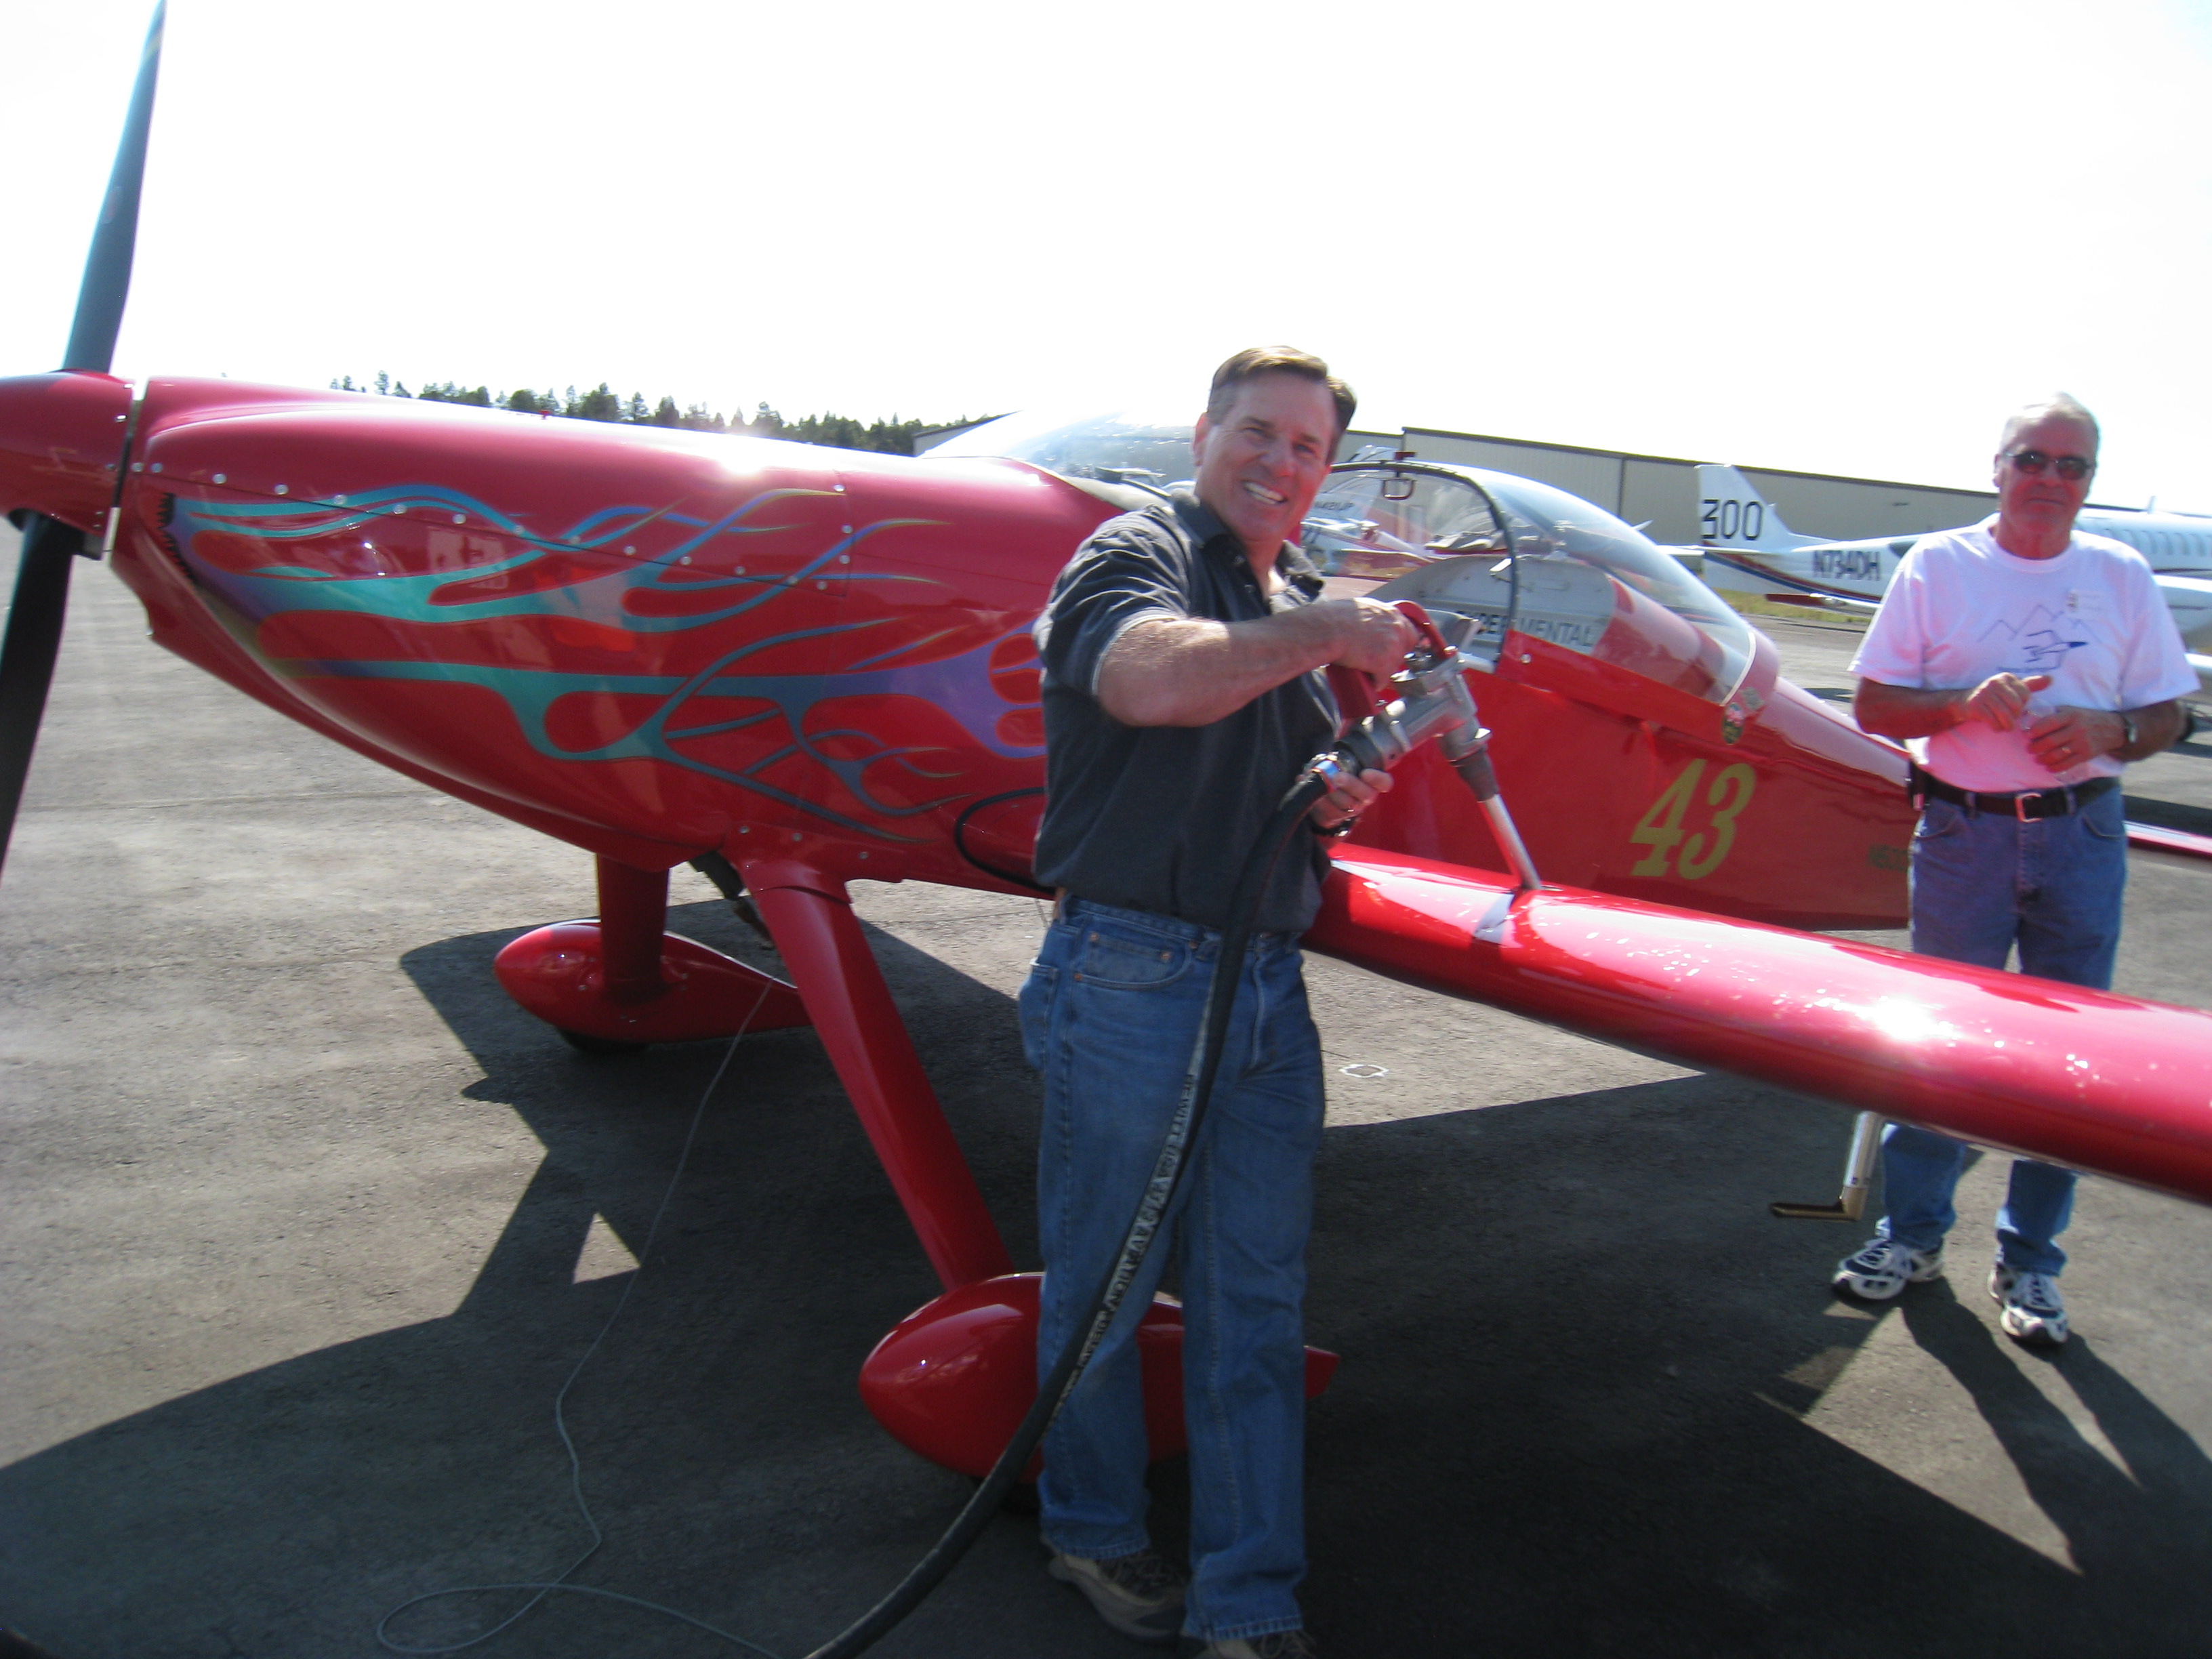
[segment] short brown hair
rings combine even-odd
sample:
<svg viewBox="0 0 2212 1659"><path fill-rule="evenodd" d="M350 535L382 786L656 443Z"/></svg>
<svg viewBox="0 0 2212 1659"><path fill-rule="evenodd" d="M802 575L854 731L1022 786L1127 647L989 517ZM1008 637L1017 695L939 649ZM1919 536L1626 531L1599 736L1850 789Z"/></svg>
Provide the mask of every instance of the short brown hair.
<svg viewBox="0 0 2212 1659"><path fill-rule="evenodd" d="M1335 405L1339 438L1349 427L1357 408L1357 397L1344 381L1332 374L1324 361L1310 353L1285 345L1247 348L1222 362L1212 378L1206 406L1208 420L1218 424L1225 418L1241 386L1265 374L1288 374L1325 386Z"/></svg>

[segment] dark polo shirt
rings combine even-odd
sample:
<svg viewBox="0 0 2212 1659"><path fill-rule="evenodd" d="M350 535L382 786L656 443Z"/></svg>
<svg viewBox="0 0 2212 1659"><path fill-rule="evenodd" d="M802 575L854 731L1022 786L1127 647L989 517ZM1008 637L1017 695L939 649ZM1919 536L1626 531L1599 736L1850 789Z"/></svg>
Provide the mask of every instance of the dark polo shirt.
<svg viewBox="0 0 2212 1659"><path fill-rule="evenodd" d="M1337 708L1321 670L1301 675L1205 727L1127 726L1108 714L1095 696L1098 666L1121 631L1139 621L1193 617L1243 622L1312 604L1322 592L1319 571L1287 543L1277 563L1285 586L1272 597L1261 592L1243 545L1194 495L1178 490L1173 501L1108 520L1090 536L1060 576L1033 630L1043 663L1042 705L1048 746L1048 800L1035 858L1039 880L1096 902L1160 914L1221 929L1235 880L1267 820L1304 763L1334 739ZM1315 836L1299 831L1283 849L1255 926L1262 932L1302 933L1314 918L1328 862Z"/></svg>

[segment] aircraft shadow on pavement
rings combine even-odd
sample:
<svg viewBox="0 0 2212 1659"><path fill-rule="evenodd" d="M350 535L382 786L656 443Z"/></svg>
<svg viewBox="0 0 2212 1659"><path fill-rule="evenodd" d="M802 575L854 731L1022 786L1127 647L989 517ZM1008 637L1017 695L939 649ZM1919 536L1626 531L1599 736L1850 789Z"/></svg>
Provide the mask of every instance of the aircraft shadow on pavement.
<svg viewBox="0 0 2212 1659"><path fill-rule="evenodd" d="M1800 1195L1840 1151L1840 1115L1720 1076L1697 1077L1329 1132L1321 1171L1310 1334L1346 1357L1310 1433L1310 1619L1332 1654L1937 1655L2191 1651L2212 1618L2199 1541L2212 1530L2212 1475L2195 1443L2083 1343L2057 1363L2135 1474L2123 1478L2021 1376L1980 1318L1941 1295L1908 1299L1908 1328L1972 1393L2078 1564L2065 1569L1799 1421L1832 1377L1874 1324L1836 1310L1824 1286L1845 1230L1773 1223L1764 1200ZM0 1471L0 1615L68 1658L373 1653L375 1619L406 1597L441 1587L548 1575L582 1549L550 1406L630 1275L576 1279L596 1217L632 1255L642 1249L698 1099L726 1045L688 1044L611 1062L577 1058L490 983L500 934L449 939L409 954L404 964L483 1070L470 1097L520 1115L546 1150L467 1296L451 1315L298 1357L109 1425ZM887 1588L951 1516L968 1486L890 1443L859 1405L854 1376L872 1341L937 1288L815 1039L803 1030L749 1038L716 1094L631 1304L569 1398L568 1416L608 1544L581 1580L672 1603L785 1653L804 1652ZM1030 1261L1034 1095L1005 995L878 932L872 940L1018 1261ZM1032 1522L1006 1516L933 1601L878 1650L889 1654L1112 1656L1132 1650L1040 1573ZM722 1652L708 1638L634 1611L568 1597L478 1652L562 1656ZM394 1633L423 1644L467 1634L483 1603L426 1609ZM763 961L714 906L692 906L672 926ZM1183 1542L1178 1502L1158 1514L1163 1544ZM1182 1473L1166 1464L1154 1486L1176 1500Z"/></svg>

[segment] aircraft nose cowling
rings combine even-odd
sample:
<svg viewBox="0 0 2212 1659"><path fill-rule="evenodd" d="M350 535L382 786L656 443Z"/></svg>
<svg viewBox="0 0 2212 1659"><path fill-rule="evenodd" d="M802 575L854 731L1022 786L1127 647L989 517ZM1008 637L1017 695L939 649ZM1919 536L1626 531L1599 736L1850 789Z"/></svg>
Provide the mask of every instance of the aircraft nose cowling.
<svg viewBox="0 0 2212 1659"><path fill-rule="evenodd" d="M0 513L33 510L88 532L97 532L115 491L115 469L121 460L131 394L130 383L102 373L63 372L0 380Z"/></svg>

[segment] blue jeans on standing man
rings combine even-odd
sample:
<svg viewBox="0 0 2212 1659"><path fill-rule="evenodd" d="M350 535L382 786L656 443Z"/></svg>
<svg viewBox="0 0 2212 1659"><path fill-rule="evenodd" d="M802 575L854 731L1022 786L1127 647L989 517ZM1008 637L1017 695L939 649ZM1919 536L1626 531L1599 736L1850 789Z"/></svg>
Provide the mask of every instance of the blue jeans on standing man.
<svg viewBox="0 0 2212 1659"><path fill-rule="evenodd" d="M1911 862L1912 949L1918 953L1990 968L2003 969L2016 944L2021 973L2103 990L2110 987L2121 926L2126 844L2123 795L2113 787L2063 817L2022 822L2010 812L1971 811L1947 801L1928 799L1914 837ZM1964 1144L1917 1127L1892 1123L1882 1143L1887 1214L1880 1231L1917 1250L1939 1247L1954 1218L1952 1198L1967 1152ZM2076 1176L2071 1171L2023 1158L2013 1164L2006 1203L1996 1217L1999 1260L2016 1271L2058 1274L2067 1258L2054 1241L2070 1219Z"/></svg>
<svg viewBox="0 0 2212 1659"><path fill-rule="evenodd" d="M1190 1452L1192 1581L1186 1602L1185 1632L1212 1642L1302 1627L1295 1591L1304 1573L1303 1492L1305 1252L1324 1105L1318 1039L1310 1015L1295 938L1259 935L1249 948L1213 1096L1180 1197L1109 1334L1046 1437L1040 1491L1044 1540L1056 1552L1106 1560L1146 1548L1147 1447L1134 1331L1171 1256L1183 1300L1185 1418ZM1025 1051L1045 1079L1039 1175L1040 1232L1046 1266L1039 1338L1040 1375L1051 1368L1121 1246L1191 1067L1220 936L1194 923L1066 898L1018 998Z"/></svg>

